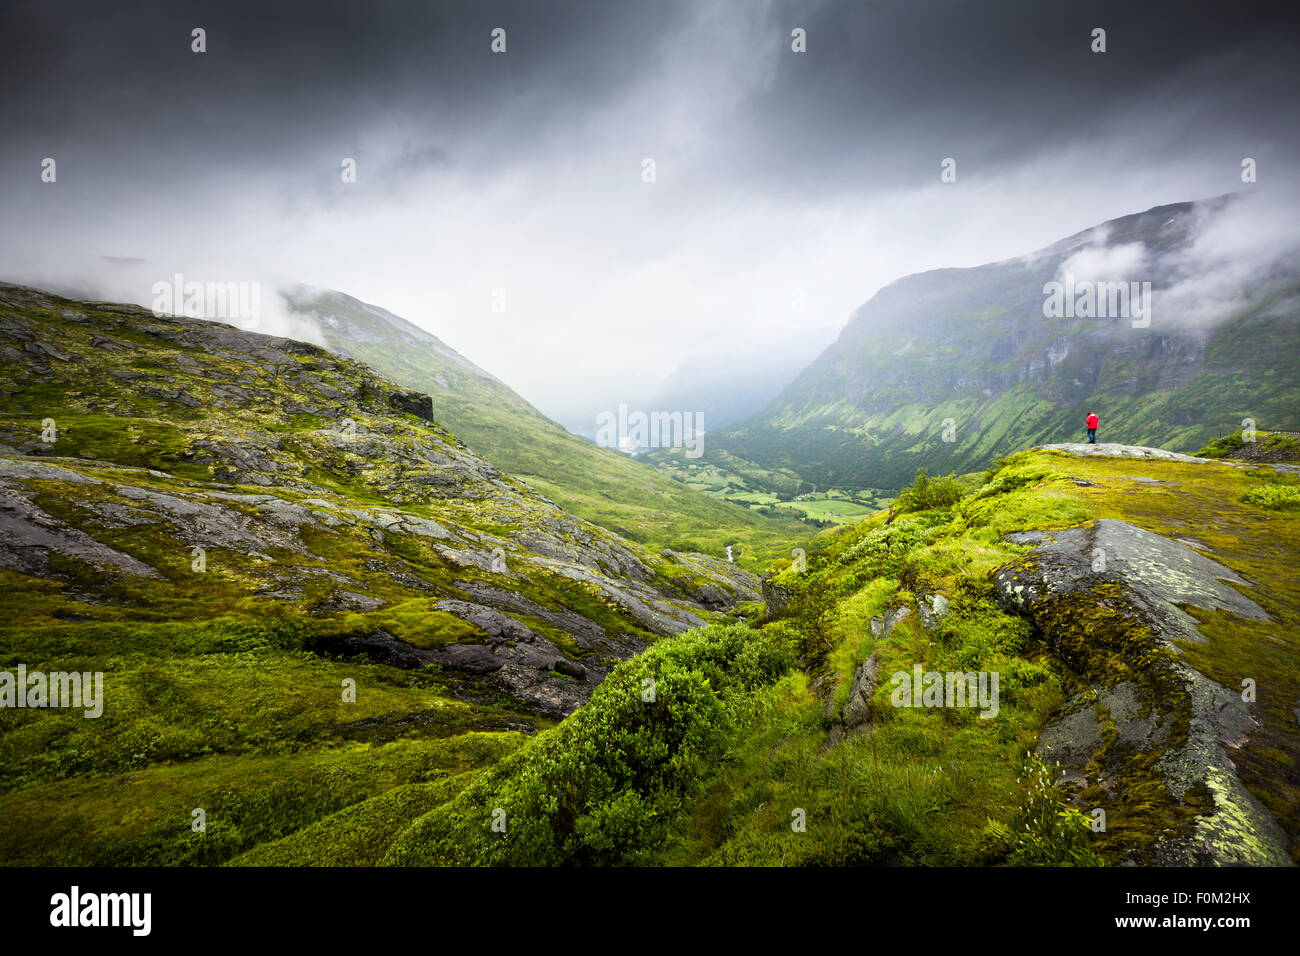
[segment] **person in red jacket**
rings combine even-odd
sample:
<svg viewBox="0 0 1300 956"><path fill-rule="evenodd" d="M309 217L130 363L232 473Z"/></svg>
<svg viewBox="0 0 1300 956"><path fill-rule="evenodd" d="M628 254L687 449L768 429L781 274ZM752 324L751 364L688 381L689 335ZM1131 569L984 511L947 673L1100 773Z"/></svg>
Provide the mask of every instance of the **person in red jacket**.
<svg viewBox="0 0 1300 956"><path fill-rule="evenodd" d="M1087 430L1087 434L1089 443L1096 443L1096 433L1099 423L1099 419L1095 412L1090 412L1086 418L1085 423Z"/></svg>

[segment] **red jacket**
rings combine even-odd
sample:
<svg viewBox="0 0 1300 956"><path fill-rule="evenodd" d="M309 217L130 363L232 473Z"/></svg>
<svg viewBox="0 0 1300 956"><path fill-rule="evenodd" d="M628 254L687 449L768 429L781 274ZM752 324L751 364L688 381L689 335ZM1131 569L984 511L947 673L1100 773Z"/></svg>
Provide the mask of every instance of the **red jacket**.
<svg viewBox="0 0 1300 956"><path fill-rule="evenodd" d="M1086 428L1093 429L1097 428L1099 424L1099 420L1098 416L1094 414L1090 414L1085 421Z"/></svg>

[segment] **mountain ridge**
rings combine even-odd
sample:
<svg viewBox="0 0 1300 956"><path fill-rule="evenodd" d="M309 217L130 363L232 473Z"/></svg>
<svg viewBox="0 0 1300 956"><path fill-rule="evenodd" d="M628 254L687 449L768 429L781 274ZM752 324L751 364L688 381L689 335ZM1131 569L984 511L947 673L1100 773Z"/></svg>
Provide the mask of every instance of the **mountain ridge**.
<svg viewBox="0 0 1300 956"><path fill-rule="evenodd" d="M713 447L768 468L787 468L822 486L899 487L920 467L943 471L971 472L1011 448L1067 438L1094 404L1102 415L1102 432L1129 440L1191 451L1252 417L1263 427L1294 428L1292 410L1300 396L1294 329L1300 310L1300 275L1288 250L1275 250L1277 267L1255 273L1261 285L1246 289L1214 323L1192 321L1184 311L1196 282L1189 263L1203 254L1197 244L1240 200L1231 195L1210 200L1159 206L1100 224L1023 256L972 267L933 270L898 278L857 309L836 340L756 417L714 436ZM1045 287L1073 264L1088 281L1123 281L1146 277L1154 289L1155 315L1143 327L1140 317L1052 318L1044 314Z"/></svg>

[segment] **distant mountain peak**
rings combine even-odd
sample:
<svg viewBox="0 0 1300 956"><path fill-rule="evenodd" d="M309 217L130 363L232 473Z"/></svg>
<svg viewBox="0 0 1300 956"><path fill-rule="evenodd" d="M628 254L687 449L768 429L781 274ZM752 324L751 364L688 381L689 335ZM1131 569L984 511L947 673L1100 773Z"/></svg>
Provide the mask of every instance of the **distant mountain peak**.
<svg viewBox="0 0 1300 956"><path fill-rule="evenodd" d="M381 307L367 303L339 291L304 285L297 285L281 291L290 308L297 313L315 313L317 323L339 333L360 344L377 344L391 340L394 335L412 344L419 344L433 349L448 360L468 371L503 385L501 380L474 363L433 334L409 321ZM379 321L380 325L364 320L366 314ZM323 326L322 333L327 334Z"/></svg>

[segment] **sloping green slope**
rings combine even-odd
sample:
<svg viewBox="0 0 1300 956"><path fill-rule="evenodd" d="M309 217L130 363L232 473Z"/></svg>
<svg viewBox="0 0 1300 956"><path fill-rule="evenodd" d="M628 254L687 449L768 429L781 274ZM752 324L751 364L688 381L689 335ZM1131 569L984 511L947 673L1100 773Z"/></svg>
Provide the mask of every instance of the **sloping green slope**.
<svg viewBox="0 0 1300 956"><path fill-rule="evenodd" d="M102 674L101 714L87 718L84 707L0 707L0 864L215 863L393 787L424 784L490 764L586 700L613 664L663 637L706 622L738 602L758 600L757 579L721 559L647 549L571 515L470 452L432 416L427 397L405 392L367 367L314 346L190 319L159 317L135 306L76 302L28 289L0 284L0 694L12 693L17 674ZM206 812L206 832L189 829L194 809Z"/></svg>
<svg viewBox="0 0 1300 956"><path fill-rule="evenodd" d="M1225 202L1167 205L1104 224L1023 259L911 275L887 286L857 311L839 338L757 418L713 437L712 447L770 469L787 468L821 487L896 488L910 481L916 470L963 473L986 466L993 458L1029 444L1079 440L1087 412L1099 412L1103 440L1192 451L1250 418L1261 428L1292 429L1300 426L1300 269L1287 262L1243 291L1246 298L1205 326L1170 312L1162 295L1185 278L1179 257L1195 242L1200 224ZM1137 276L1152 281L1153 309L1148 327L1135 327L1132 318L1050 318L1043 316L1044 286L1083 250L1100 258L1140 246L1145 260Z"/></svg>
<svg viewBox="0 0 1300 956"><path fill-rule="evenodd" d="M317 323L330 350L361 360L398 383L432 395L435 415L471 448L569 511L648 547L701 552L723 558L726 544L739 545L732 550L742 565L753 568L778 555L788 555L812 530L797 520L763 516L696 491L645 464L577 437L540 413L500 381L480 369L433 336L389 312L337 292L301 288L287 297L292 311Z"/></svg>

